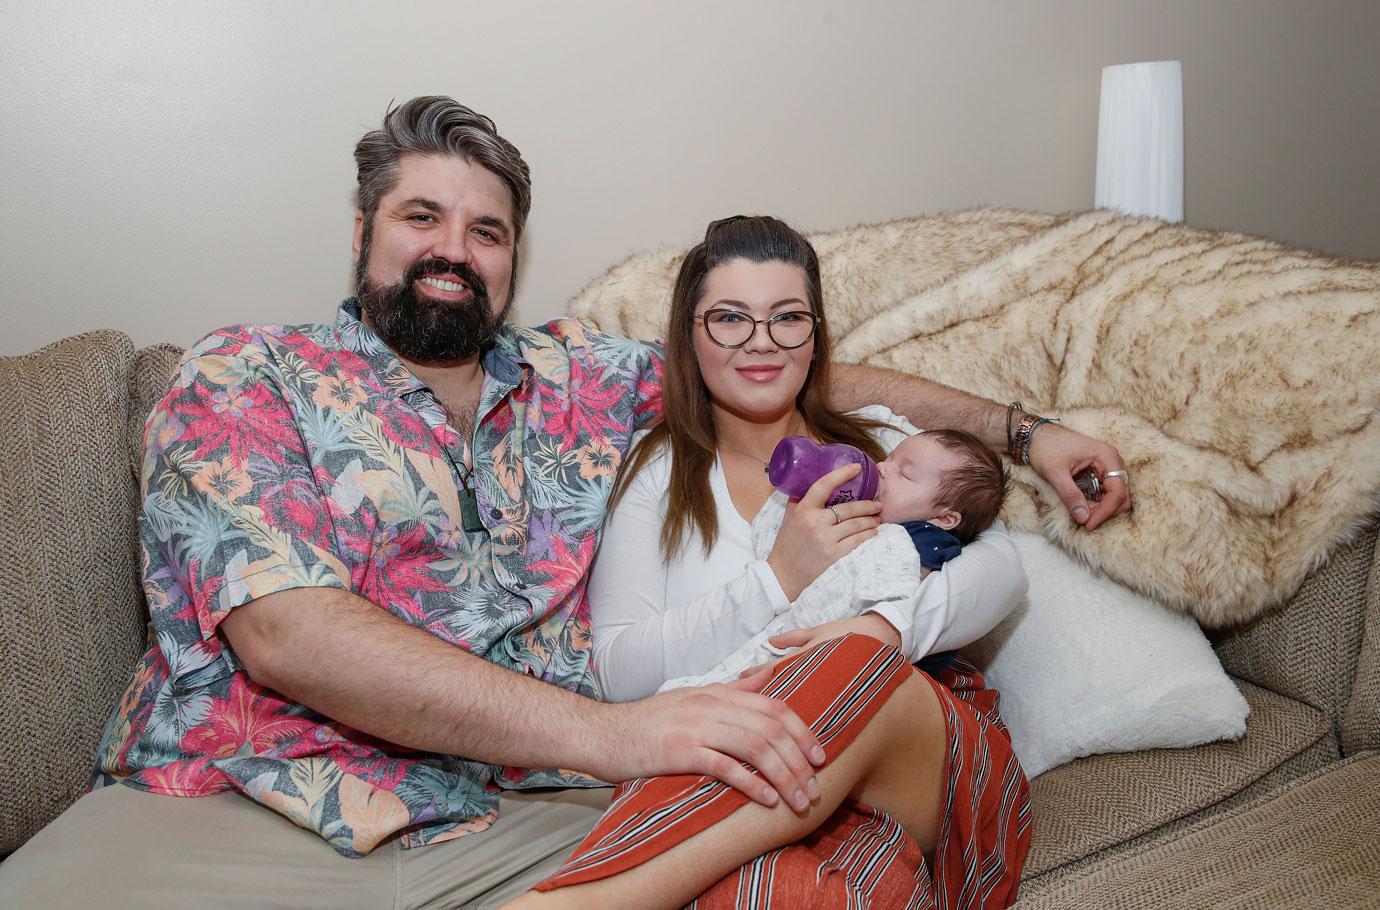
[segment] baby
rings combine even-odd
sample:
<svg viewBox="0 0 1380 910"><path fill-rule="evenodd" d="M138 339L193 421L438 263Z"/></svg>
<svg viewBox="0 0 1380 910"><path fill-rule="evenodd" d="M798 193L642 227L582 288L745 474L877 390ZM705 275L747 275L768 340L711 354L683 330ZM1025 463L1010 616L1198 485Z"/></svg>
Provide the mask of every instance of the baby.
<svg viewBox="0 0 1380 910"><path fill-rule="evenodd" d="M881 521L877 535L838 560L810 584L784 612L705 675L668 680L660 690L730 681L744 670L784 654L767 640L792 630L859 615L891 603L903 608L918 597L922 581L996 520L1008 488L1008 480L999 456L970 433L937 429L904 439L879 466ZM767 558L785 515L786 494L777 491L753 521L753 545L758 558ZM933 673L946 667L952 655L932 655L920 664Z"/></svg>

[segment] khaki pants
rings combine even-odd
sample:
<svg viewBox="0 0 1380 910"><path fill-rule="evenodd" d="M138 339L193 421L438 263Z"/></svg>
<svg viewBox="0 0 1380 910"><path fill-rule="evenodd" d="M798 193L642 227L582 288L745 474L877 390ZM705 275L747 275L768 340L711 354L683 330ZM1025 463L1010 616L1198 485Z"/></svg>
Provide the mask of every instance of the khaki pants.
<svg viewBox="0 0 1380 910"><path fill-rule="evenodd" d="M554 872L590 830L611 801L612 789L505 793L497 822L485 832L404 851L394 838L359 860L342 857L315 835L237 793L188 798L146 793L127 786L110 786L83 797L0 865L0 908L133 907L256 908L357 907L361 908L492 907L511 899Z"/></svg>

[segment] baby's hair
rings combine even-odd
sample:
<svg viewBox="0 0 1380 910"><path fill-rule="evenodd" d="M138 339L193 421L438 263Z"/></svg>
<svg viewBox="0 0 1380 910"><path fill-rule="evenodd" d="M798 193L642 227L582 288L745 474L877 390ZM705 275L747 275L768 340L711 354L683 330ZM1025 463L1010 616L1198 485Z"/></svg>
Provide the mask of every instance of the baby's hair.
<svg viewBox="0 0 1380 910"><path fill-rule="evenodd" d="M947 449L965 456L965 463L961 466L944 472L938 493L939 506L960 512L961 520L950 532L963 544L969 543L995 522L1010 488L1009 477L999 455L975 436L961 430L941 429L924 432L925 437L934 439Z"/></svg>

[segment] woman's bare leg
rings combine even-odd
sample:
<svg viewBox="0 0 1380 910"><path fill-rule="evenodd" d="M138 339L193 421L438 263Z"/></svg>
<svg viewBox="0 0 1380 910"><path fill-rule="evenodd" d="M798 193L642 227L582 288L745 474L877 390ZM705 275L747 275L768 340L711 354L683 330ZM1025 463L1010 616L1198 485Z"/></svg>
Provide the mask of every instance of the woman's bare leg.
<svg viewBox="0 0 1380 910"><path fill-rule="evenodd" d="M681 907L735 869L759 855L802 838L827 820L847 796L888 812L916 839L924 853L935 846L943 806L946 727L938 697L928 681L913 673L892 694L857 737L835 760L816 774L821 795L805 813L796 813L783 802L770 809L750 802L719 823L699 833L641 865L605 879L546 892L529 892L508 906L515 908L587 907L605 910L620 908Z"/></svg>

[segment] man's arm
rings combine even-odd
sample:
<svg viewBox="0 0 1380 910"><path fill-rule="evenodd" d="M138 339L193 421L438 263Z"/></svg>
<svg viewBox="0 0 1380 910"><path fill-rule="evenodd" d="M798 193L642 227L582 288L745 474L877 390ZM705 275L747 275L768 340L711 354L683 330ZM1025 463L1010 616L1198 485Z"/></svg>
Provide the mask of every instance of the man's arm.
<svg viewBox="0 0 1380 910"><path fill-rule="evenodd" d="M1005 408L990 401L933 381L882 368L834 362L832 366L831 396L835 405L844 411L880 403L922 428L953 428L971 433L999 452L1006 450L1005 423Z"/></svg>
<svg viewBox="0 0 1380 910"><path fill-rule="evenodd" d="M834 363L830 393L837 407L848 410L880 402L923 428L956 428L972 433L1000 453L1006 451L1006 407L938 383L890 370L861 365ZM1056 490L1074 520L1092 531L1113 516L1132 510L1128 485L1122 477L1106 484L1106 495L1096 503L1089 503L1071 478L1090 466L1103 476L1110 470L1124 470L1124 462L1115 447L1056 424L1042 425L1030 443L1030 466Z"/></svg>
<svg viewBox="0 0 1380 910"><path fill-rule="evenodd" d="M764 680L678 692L621 705L601 703L500 667L405 623L359 596L333 588L299 588L264 596L234 609L219 625L252 679L341 723L403 746L512 766L572 768L612 782L660 774L694 773L712 775L769 807L780 793L800 809L815 789L813 763L824 757L808 728L781 702L755 693ZM765 782L738 764L745 761L762 772Z"/></svg>

